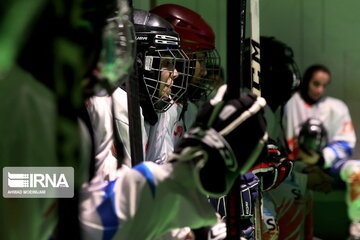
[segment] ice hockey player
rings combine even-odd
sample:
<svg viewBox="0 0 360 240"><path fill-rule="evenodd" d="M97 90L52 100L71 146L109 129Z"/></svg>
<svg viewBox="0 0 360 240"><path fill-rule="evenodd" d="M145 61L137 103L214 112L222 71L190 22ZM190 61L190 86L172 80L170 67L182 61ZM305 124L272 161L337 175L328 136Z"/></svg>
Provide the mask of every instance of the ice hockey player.
<svg viewBox="0 0 360 240"><path fill-rule="evenodd" d="M325 95L326 87L330 84L331 78L330 70L325 65L312 65L305 71L302 86L298 92L290 99L285 108L285 124L286 136L290 149L294 152L294 157L300 153L304 161L308 164L317 166L322 168L336 180L345 182L347 186L347 197L348 215L352 222L350 229L350 239L360 239L360 228L359 193L358 188L359 184L360 162L357 160L349 160L356 142L356 138L349 110L345 103L337 99ZM299 151L300 142L296 141L300 130L299 126L306 122L309 118L313 118L320 120L327 132L328 142L324 148L319 152L311 152L311 154L307 154L303 151Z"/></svg>
<svg viewBox="0 0 360 240"><path fill-rule="evenodd" d="M287 158L286 145L283 134L281 121L283 112L283 106L300 84L300 75L293 57L293 52L291 48L282 42L272 37L260 37L261 55L261 76L260 80L261 94L267 101L267 105L265 108L265 117L268 123L267 127L270 139L267 151L268 158L259 159L260 163L251 170L258 175L261 182L263 194L263 210L262 215L263 219L262 234L262 239L276 239L278 234L277 217L276 213L270 212L273 208L273 199L271 198L272 192L282 186L285 180L292 172L293 163ZM244 86L250 89L251 78L250 57L250 41L246 40L245 62L245 77ZM264 166L269 165L268 171L263 171L263 173L259 173L258 166Z"/></svg>
<svg viewBox="0 0 360 240"><path fill-rule="evenodd" d="M173 127L171 121L174 115L169 112L172 106L179 102L181 98L185 93L187 89L189 79L189 63L188 56L180 49L180 39L177 33L171 32L173 28L167 21L155 14L149 13L150 18L149 20L139 14L137 19L142 21L141 17L147 21L142 24L135 24L135 30L138 44L137 55L137 59L140 71L138 74L140 79L140 94L140 98L145 119L145 126L148 137L146 148L145 160L150 161L163 162L169 152L173 151L174 147L170 146L166 137L171 132ZM161 77L168 83L161 85ZM165 91L158 89L165 85ZM162 38L168 38L164 41ZM135 14L135 21L137 21Z"/></svg>
<svg viewBox="0 0 360 240"><path fill-rule="evenodd" d="M174 4L162 4L149 11L167 20L179 34L180 38L180 46L190 58L190 65L188 89L184 96L178 101L163 115L161 115L162 120L158 125L161 130L166 126L170 127L164 132L166 149L165 147L163 151L172 151L175 146L194 122L197 112L198 107L208 98L210 93L214 90L217 82L206 75L210 70L214 75L219 74L219 70L220 58L215 48L215 36L212 29L199 14L185 7Z"/></svg>
<svg viewBox="0 0 360 240"><path fill-rule="evenodd" d="M179 39L177 33L173 31L170 24L158 16L142 10L134 9L135 34L137 39L137 48L136 59L138 67L138 79L133 76L124 75L126 68L130 66L132 49L122 49L130 43L125 42L119 44L118 35L129 38L133 34L127 34L128 29L117 30L117 26L125 26L115 18L109 19L105 35L104 43L113 45L104 48L104 51L116 49L115 53L124 53L120 55L103 52L104 58L100 61L94 74L94 78L100 78L117 76L117 78L133 77L134 81L139 81L140 87L140 102L144 109L141 113L143 148L148 138L153 139L155 144L147 148L154 151L143 152L145 157L147 152L161 152L165 147L161 138L163 128L155 130L149 122L158 122L157 115L167 110L186 90L188 74L183 73L189 70L189 60L179 46ZM91 184L105 180L113 180L116 175L117 160L114 156L114 148L117 156L122 157L121 153L124 149L124 158L121 162L131 168L129 132L129 120L127 102L127 93L122 88L118 88L110 95L92 97L88 101L88 110L93 127L96 147L95 160L95 173L97 177L93 179ZM120 61L121 66L116 64L117 60L109 61L109 55L116 58L127 59L127 61ZM123 70L117 72L112 65ZM147 159L152 161L157 160L148 156ZM144 116L144 112L147 130L144 126ZM173 149L166 151L166 155L171 152ZM163 39L172 39L167 42ZM115 123L115 131L112 130Z"/></svg>
<svg viewBox="0 0 360 240"><path fill-rule="evenodd" d="M166 4L155 7L151 12L160 16L167 20L179 34L181 47L190 58L189 82L187 91L183 97L178 101L166 112L159 115L159 122L153 127L158 135L156 139L163 139L163 147L160 148L153 145L154 141L149 141L147 156L151 159L158 158L160 163L164 163L168 153L173 151L175 146L194 122L199 106L206 101L212 91L219 85L219 81L215 78L220 74L220 58L215 48L215 36L212 29L199 14L185 7L174 4ZM211 226L204 228L193 230L196 236L208 234L209 229L214 228L219 228L220 224L217 226ZM227 228L222 228L224 235ZM216 231L221 234L220 230ZM211 71L211 75L207 76Z"/></svg>
<svg viewBox="0 0 360 240"><path fill-rule="evenodd" d="M159 119L160 114L167 111L185 92L187 88L189 65L188 56L179 48L179 37L172 29L171 25L166 21L158 16L142 10L134 9L135 30L137 46L136 60L138 67L137 78L139 82L141 111L142 134L145 160L152 161L156 161L161 152L163 151L162 158L166 158L168 152L172 152L173 148L169 151L162 150L166 147L163 136L168 129L164 127L164 119ZM117 136L123 142L126 159L123 163L131 167L130 158L129 126L127 103L127 95L124 89L118 87L112 95L113 100L114 116ZM162 128L154 128L155 123ZM96 110L93 115L96 119ZM165 41L164 38L172 39Z"/></svg>

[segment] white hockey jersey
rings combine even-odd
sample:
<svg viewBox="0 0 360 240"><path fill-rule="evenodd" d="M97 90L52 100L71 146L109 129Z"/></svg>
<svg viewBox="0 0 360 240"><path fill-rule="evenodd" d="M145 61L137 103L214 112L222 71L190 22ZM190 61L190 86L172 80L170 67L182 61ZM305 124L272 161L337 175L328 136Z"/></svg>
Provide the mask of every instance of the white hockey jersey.
<svg viewBox="0 0 360 240"><path fill-rule="evenodd" d="M176 122L178 114L176 105L174 103L167 111L163 113L158 113L158 120L155 125L151 125L146 122L145 126L148 136L148 141L146 145L146 161L150 161L155 162L159 164L165 163L168 154L173 151L173 142L172 137L173 124Z"/></svg>
<svg viewBox="0 0 360 240"><path fill-rule="evenodd" d="M96 155L95 156L95 176L90 183L85 184L83 188L83 198L92 194L97 195L89 197L93 199L102 191L111 187L116 178L118 173L122 173L125 169L129 169L125 166L131 166L128 118L127 103L127 93L119 88L113 94L112 99L110 96L100 97L92 97L88 102L88 110L94 131ZM114 107L115 123L118 125L116 133L124 144L125 165L117 172L117 161L112 152L113 146L113 135L112 102L114 100ZM183 239L183 235L191 231L186 227L181 229L173 230L161 236L161 239ZM99 229L103 229L104 234L98 234L92 235L92 239L106 239L106 222L99 222L99 225L95 225L88 226L87 231L93 231L92 227ZM97 200L86 204L82 204L81 214L96 208L98 203ZM167 159L169 151L174 149L167 150L158 143L158 149L164 153L163 158ZM143 142L146 142L148 132L142 126ZM91 222L99 218L96 214L93 214L88 221ZM105 219L112 216L110 212L101 213ZM152 128L152 130L157 129L159 130L158 134L165 134L158 137L163 136L169 138L169 135L162 133L160 128ZM144 123L143 117L141 114L141 122ZM165 120L163 117L160 122ZM163 115L168 117L172 115ZM96 189L100 186L101 189ZM145 144L142 146L145 148ZM116 191L121 192L121 190Z"/></svg>
<svg viewBox="0 0 360 240"><path fill-rule="evenodd" d="M113 125L112 104L112 100L110 96L106 96L100 97L95 96L90 98L87 102L87 108L92 126L94 135L95 162L95 175L100 177L102 179L109 177L109 179L114 179L116 170L118 166L117 159L113 156L112 149L114 144L113 139Z"/></svg>
<svg viewBox="0 0 360 240"><path fill-rule="evenodd" d="M84 185L80 209L81 214L80 219L84 235L84 239L114 239L127 240L137 239L146 240L155 239L172 229L187 226L194 228L202 226L215 224L217 220L216 215L214 211L208 202L206 197L197 190L191 176L193 171L189 162L183 162L172 164L160 165L150 162L146 162L138 165L131 169L129 169L125 166L118 170L117 177L114 181L106 182L106 181L101 184L89 186Z"/></svg>
<svg viewBox="0 0 360 240"><path fill-rule="evenodd" d="M117 129L116 133L124 146L125 158L123 162L127 166L131 167L131 154L129 130L128 104L127 99L127 94L122 88L118 88L112 95L114 107L114 116ZM142 142L144 161L146 152L145 154L146 145L148 137L145 128L144 118L142 113L142 109L140 108L141 127L142 137Z"/></svg>
<svg viewBox="0 0 360 240"><path fill-rule="evenodd" d="M176 103L171 106L168 111L158 114L158 122L153 126L146 124L145 128L147 129L148 136L148 140L146 154L146 161L153 161L159 163L164 163L166 160L169 153L173 152L175 146L183 136L188 129L194 124L197 111L197 107L193 103L189 102L188 108L183 117L180 116L183 110L183 105L179 103Z"/></svg>
<svg viewBox="0 0 360 240"><path fill-rule="evenodd" d="M151 126L152 125L147 124L146 128L148 129L148 139L146 155L146 161L153 161L161 164L165 162L168 154L174 150L174 143L173 134L178 134L176 131L174 132L175 125L177 124L179 115L180 115L179 108L178 104L173 104L166 112L162 113L158 113L158 121L155 125ZM178 125L180 129L183 126ZM179 135L183 134L180 131Z"/></svg>
<svg viewBox="0 0 360 240"><path fill-rule="evenodd" d="M292 97L285 106L284 117L284 126L289 147L295 154L298 148L296 138L298 135L302 124L309 118L316 118L322 121L327 131L329 142L328 146L323 149L323 155L325 162L325 167L330 167L339 160L346 159L351 155L356 142L356 138L348 108L345 103L337 99L330 97L324 97L319 101L311 106L303 100L297 91Z"/></svg>

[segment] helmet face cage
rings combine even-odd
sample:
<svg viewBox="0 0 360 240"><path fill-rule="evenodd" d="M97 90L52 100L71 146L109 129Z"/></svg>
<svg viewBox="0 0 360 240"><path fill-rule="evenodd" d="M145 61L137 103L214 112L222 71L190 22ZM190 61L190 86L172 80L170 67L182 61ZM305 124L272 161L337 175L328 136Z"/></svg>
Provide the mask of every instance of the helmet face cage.
<svg viewBox="0 0 360 240"><path fill-rule="evenodd" d="M223 81L220 70L220 58L218 52L214 49L212 50L201 50L194 52L188 54L190 58L190 73L191 77L189 83L188 96L191 101L203 101L207 100L210 94L217 88L222 85Z"/></svg>
<svg viewBox="0 0 360 240"><path fill-rule="evenodd" d="M186 92L189 78L189 69L190 61L186 54L180 49L151 49L145 53L144 68L144 74L143 79L148 93L155 111L161 113L166 111L176 102L182 97L185 92Z"/></svg>

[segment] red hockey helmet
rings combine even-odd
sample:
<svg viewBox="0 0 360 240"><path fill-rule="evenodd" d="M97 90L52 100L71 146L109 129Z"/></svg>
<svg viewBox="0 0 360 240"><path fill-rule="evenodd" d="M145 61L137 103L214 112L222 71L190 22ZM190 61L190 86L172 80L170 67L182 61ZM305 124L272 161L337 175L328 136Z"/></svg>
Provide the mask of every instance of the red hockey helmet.
<svg viewBox="0 0 360 240"><path fill-rule="evenodd" d="M174 27L175 31L179 33L181 40L181 45L182 49L186 52L195 52L201 49L207 50L211 50L215 48L215 37L214 33L212 29L204 20L199 14L189 9L179 5L173 4L165 4L156 7L150 11L160 16L170 22Z"/></svg>
<svg viewBox="0 0 360 240"><path fill-rule="evenodd" d="M190 74L192 78L189 83L187 94L187 98L193 101L206 100L214 89L219 85L217 80L220 75L220 58L215 48L215 36L212 29L199 14L185 7L174 4L163 4L149 11L158 15L170 22L180 37L180 43L181 47L191 59Z"/></svg>

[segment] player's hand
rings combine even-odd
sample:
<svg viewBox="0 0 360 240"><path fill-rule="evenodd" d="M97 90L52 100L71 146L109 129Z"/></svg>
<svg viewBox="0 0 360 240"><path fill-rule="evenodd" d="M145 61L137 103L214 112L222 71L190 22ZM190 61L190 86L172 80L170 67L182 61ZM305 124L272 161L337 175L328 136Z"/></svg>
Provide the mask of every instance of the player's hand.
<svg viewBox="0 0 360 240"><path fill-rule="evenodd" d="M307 152L300 149L297 158L297 160L301 160L302 161L307 165L316 165L321 157L320 154L315 151L311 150L310 150Z"/></svg>
<svg viewBox="0 0 360 240"><path fill-rule="evenodd" d="M225 222L221 221L220 221L214 225L210 226L203 227L198 229L194 229L192 230L196 240L200 239L201 240L225 240L227 235Z"/></svg>
<svg viewBox="0 0 360 240"><path fill-rule="evenodd" d="M327 193L331 191L332 189L332 184L334 181L334 179L323 171L320 167L316 166L309 166L303 169L304 173L308 174L308 178L307 187L312 190Z"/></svg>

